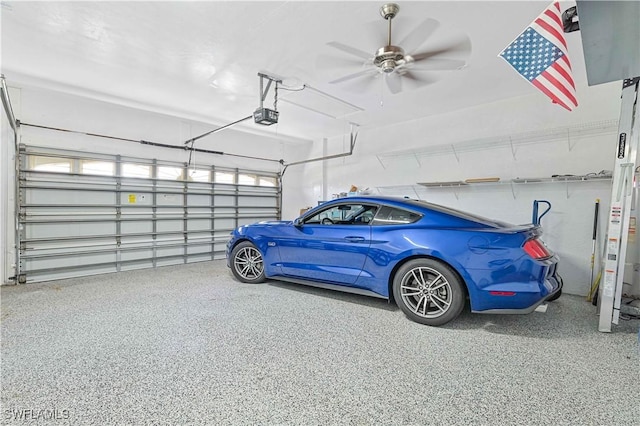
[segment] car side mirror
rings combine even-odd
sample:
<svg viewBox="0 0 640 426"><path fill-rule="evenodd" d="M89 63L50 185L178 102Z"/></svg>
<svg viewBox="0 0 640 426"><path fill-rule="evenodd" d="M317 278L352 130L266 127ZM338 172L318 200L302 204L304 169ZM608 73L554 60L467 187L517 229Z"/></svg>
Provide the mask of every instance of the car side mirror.
<svg viewBox="0 0 640 426"><path fill-rule="evenodd" d="M301 218L296 218L293 222L293 224L294 226L299 228L303 226L303 222L302 222Z"/></svg>

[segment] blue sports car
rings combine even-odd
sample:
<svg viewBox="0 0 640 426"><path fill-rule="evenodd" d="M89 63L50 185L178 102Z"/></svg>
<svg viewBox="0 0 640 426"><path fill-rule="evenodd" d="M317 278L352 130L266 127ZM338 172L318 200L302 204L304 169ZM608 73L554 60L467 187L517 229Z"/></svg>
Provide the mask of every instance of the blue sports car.
<svg viewBox="0 0 640 426"><path fill-rule="evenodd" d="M561 294L562 280L557 271L558 259L539 238L542 229L536 225L511 225L423 201L391 197L368 196L336 199L317 206L293 221L263 222L236 228L227 246L227 263L236 279L246 283L259 283L269 278L363 294L393 300L410 319L423 324L438 326L453 320L462 312L468 296L472 312L491 313L529 313L544 301L557 299Z"/></svg>

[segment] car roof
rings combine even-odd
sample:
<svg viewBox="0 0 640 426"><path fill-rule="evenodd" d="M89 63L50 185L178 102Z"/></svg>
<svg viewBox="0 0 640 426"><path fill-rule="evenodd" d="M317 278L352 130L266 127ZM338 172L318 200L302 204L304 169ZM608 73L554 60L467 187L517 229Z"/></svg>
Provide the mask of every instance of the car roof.
<svg viewBox="0 0 640 426"><path fill-rule="evenodd" d="M404 208L408 208L420 212L425 213L429 211L434 211L462 219L479 223L493 227L511 227L511 224L477 215L467 212L417 199L412 199L407 197L389 196L368 195L366 196L352 196L339 198L329 201L332 203L348 202L367 203L366 202L384 204Z"/></svg>
<svg viewBox="0 0 640 426"><path fill-rule="evenodd" d="M339 198L331 200L331 202L369 202L393 205L406 207L407 206L414 207L420 210L429 209L433 207L444 207L421 200L411 199L407 197L389 196L367 195L363 195L361 196L352 196Z"/></svg>

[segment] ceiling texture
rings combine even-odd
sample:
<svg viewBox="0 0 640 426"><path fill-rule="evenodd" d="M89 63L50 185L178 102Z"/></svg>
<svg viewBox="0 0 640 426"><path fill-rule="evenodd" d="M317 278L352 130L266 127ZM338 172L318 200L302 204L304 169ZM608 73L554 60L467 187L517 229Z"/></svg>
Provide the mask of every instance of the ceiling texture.
<svg viewBox="0 0 640 426"><path fill-rule="evenodd" d="M548 5L550 1L443 1L397 2L401 9L392 23L392 45L406 39L406 53L437 52L449 45L459 45L468 37L471 49L433 55L463 64L453 71L420 71L418 80L402 77L401 90L391 91L382 72L335 82L345 76L372 68L367 61L334 46L338 43L375 55L376 50L386 44L388 24L378 12L384 1L293 1L111 2L1 2L2 70L9 84L42 87L209 123L212 129L249 116L260 105L260 73L283 79L278 91L279 124L267 127L246 121L237 128L293 141L331 138L348 132L350 123L372 129L537 92L497 55ZM566 35L577 85L587 84L579 32ZM431 25L429 38L410 36L428 18L438 21L439 26ZM273 108L274 91L272 86L266 97L264 107ZM562 11L574 2L561 2Z"/></svg>

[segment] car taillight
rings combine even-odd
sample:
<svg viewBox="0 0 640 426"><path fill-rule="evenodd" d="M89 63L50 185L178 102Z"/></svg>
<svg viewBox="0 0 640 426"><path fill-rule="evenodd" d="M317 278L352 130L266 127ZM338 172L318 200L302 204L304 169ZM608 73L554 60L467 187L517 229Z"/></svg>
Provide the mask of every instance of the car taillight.
<svg viewBox="0 0 640 426"><path fill-rule="evenodd" d="M544 244L540 240L536 239L527 240L523 246L523 250L530 256L534 259L544 259L552 256L551 254Z"/></svg>

